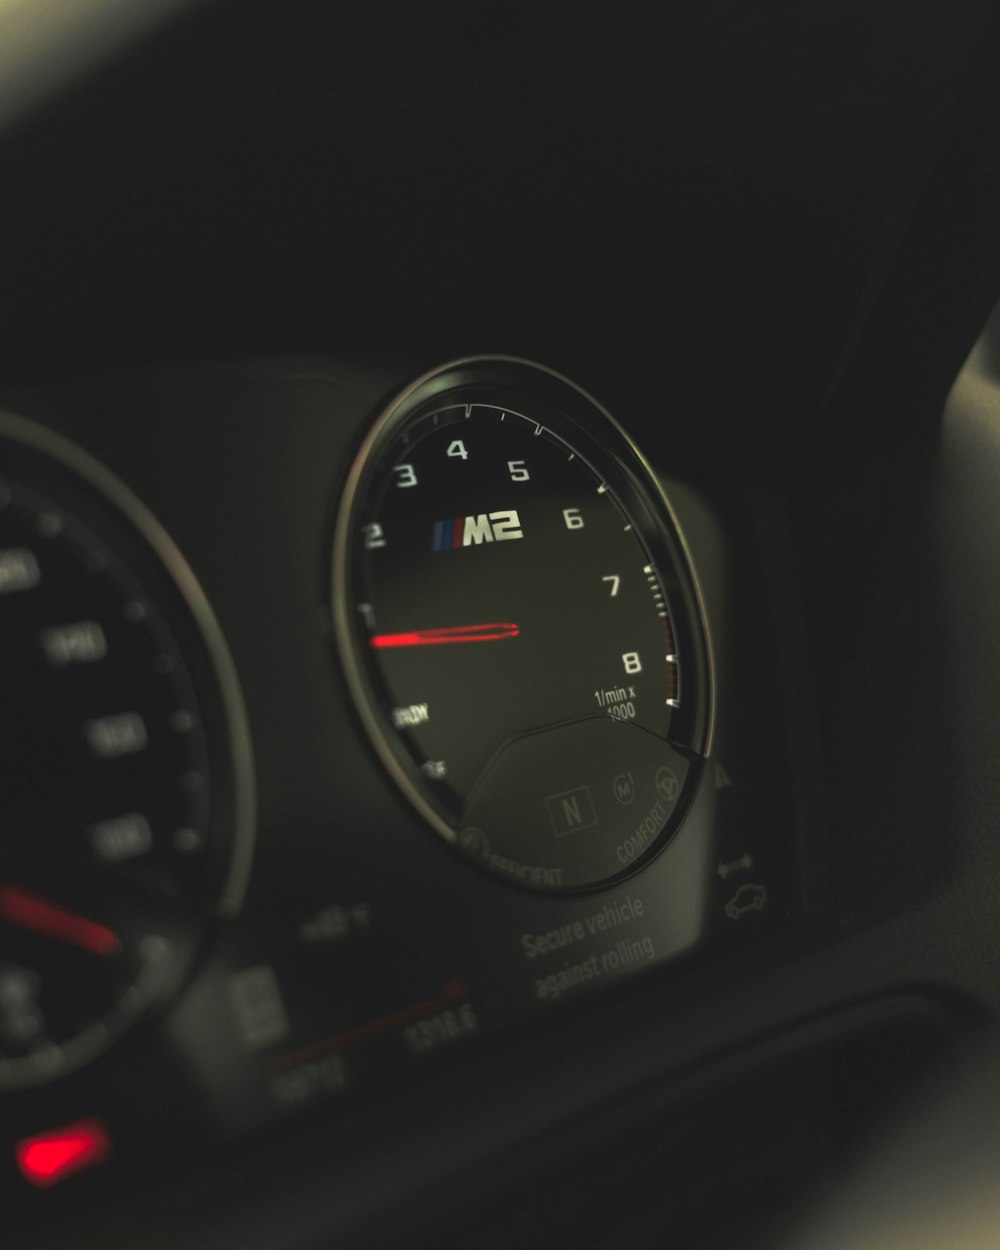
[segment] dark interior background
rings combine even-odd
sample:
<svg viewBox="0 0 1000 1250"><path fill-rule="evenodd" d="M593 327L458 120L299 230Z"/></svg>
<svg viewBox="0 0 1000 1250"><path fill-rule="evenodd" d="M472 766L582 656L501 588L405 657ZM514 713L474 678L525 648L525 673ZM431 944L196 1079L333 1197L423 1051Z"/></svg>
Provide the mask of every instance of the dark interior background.
<svg viewBox="0 0 1000 1250"><path fill-rule="evenodd" d="M151 43L21 125L2 150L0 327L6 380L24 382L193 357L399 346L449 354L486 348L543 357L615 402L638 433L667 429L671 452L691 461L767 470L816 422L879 308L902 282L909 325L896 322L893 336L923 377L949 375L994 296L998 246L989 236L984 186L997 187L993 67L995 6L978 0L914 4L895 0L678 6L635 1L614 7L514 0L274 4L242 1L197 6ZM939 297L957 282L961 303Z"/></svg>
<svg viewBox="0 0 1000 1250"><path fill-rule="evenodd" d="M21 122L0 146L0 386L13 406L44 411L43 391L111 374L222 359L397 351L432 360L485 350L527 355L564 371L606 401L658 467L707 491L760 580L752 609L767 619L781 674L787 757L817 768L785 775L789 806L799 803L819 927L753 972L625 1006L632 1032L596 1020L581 1025L579 1081L557 1077L538 1097L569 1125L532 1181L503 1184L526 1165L512 1157L532 1132L528 1073L558 1068L558 1050L521 1052L496 1070L525 1085L492 1182L468 1177L468 1195L492 1195L496 1244L549 1244L545 1212L600 1176L618 1132L644 1154L635 1174L617 1158L614 1183L653 1195L664 1171L715 1162L735 1178L726 1202L707 1184L674 1210L655 1200L633 1209L635 1245L654 1227L695 1244L695 1229L746 1244L787 1188L826 1175L907 1080L952 1046L951 1027L907 1010L847 1040L817 1042L711 1093L664 1093L664 1071L783 1017L816 1018L830 999L866 999L897 985L925 982L941 997L998 1009L994 920L964 931L962 898L887 930L872 927L942 895L959 876L971 842L985 847L992 790L968 824L962 762L982 723L951 719L951 704L978 680L975 669L922 685L949 625L928 554L950 562L933 509L942 404L1000 292L1000 9L988 1L845 0L584 5L543 0L323 3L216 0L193 8L154 39ZM613 1106L620 1071L599 1089L582 1070L614 1054L634 1063L635 1120L608 1126L597 1155L574 1155L573 1117L590 1100ZM263 1156L249 1170L203 1188L195 1201L206 1245L224 1244L225 1223L273 1162ZM275 1183L269 1225L241 1229L239 1245L274 1244L283 1218L301 1219L301 1245L323 1225L314 1205L293 1218ZM376 1149L420 1113L419 1101L371 1131L365 1201L377 1207L379 1170L401 1167ZM597 1227L620 1230L619 1213L596 1204L573 1224L578 1239ZM473 1123L485 1096L472 1082L453 1089L454 1115ZM454 1215L454 1245L481 1237L482 1208ZM327 1182L317 1162L301 1181L317 1197ZM991 912L991 876L983 874L977 921ZM194 1244L178 1214L161 1235ZM443 1124L427 1150L447 1166ZM404 1244L413 1224L383 1230ZM488 1097L509 1097L498 1074Z"/></svg>

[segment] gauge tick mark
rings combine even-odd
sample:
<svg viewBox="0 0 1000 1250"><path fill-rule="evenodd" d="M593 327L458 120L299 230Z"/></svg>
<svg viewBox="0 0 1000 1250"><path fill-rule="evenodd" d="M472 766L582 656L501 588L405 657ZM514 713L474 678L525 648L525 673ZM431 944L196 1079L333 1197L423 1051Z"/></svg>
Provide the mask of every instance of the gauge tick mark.
<svg viewBox="0 0 1000 1250"><path fill-rule="evenodd" d="M146 619L148 612L147 605L139 600L131 600L124 605L123 610L123 614L126 620L130 623L138 623Z"/></svg>
<svg viewBox="0 0 1000 1250"><path fill-rule="evenodd" d="M40 537L47 538L54 537L61 533L64 527L63 517L57 513L42 513L38 519L36 529Z"/></svg>

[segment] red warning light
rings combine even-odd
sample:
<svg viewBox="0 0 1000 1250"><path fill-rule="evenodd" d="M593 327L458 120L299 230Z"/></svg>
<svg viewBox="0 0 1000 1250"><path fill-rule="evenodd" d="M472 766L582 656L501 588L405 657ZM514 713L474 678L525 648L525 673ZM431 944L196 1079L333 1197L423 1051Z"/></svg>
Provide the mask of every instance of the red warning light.
<svg viewBox="0 0 1000 1250"><path fill-rule="evenodd" d="M110 1141L104 1125L98 1119L88 1118L27 1139L17 1144L15 1151L18 1167L25 1178L36 1187L47 1188L74 1174L104 1162L110 1154Z"/></svg>

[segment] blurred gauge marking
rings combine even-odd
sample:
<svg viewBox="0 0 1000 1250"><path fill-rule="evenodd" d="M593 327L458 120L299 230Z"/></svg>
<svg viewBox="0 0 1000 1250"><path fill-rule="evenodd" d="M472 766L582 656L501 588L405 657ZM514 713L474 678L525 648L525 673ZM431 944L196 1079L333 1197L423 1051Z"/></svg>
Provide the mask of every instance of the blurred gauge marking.
<svg viewBox="0 0 1000 1250"><path fill-rule="evenodd" d="M388 1014L306 1046L288 1055L276 1058L273 1062L275 1067L285 1069L374 1038L430 1016L466 997L466 988L463 981L456 979L448 982L444 985L440 994L431 999Z"/></svg>
<svg viewBox="0 0 1000 1250"><path fill-rule="evenodd" d="M141 813L133 812L99 822L89 827L85 833L96 857L106 863L117 863L144 855L152 849L154 841L151 826L146 816Z"/></svg>
<svg viewBox="0 0 1000 1250"><path fill-rule="evenodd" d="M82 727L84 737L94 757L105 761L142 752L148 744L148 733L142 717L134 712L126 712L85 722Z"/></svg>
<svg viewBox="0 0 1000 1250"><path fill-rule="evenodd" d="M41 579L40 567L34 552L29 549L21 547L0 551L0 594L6 594L27 591L37 586Z"/></svg>
<svg viewBox="0 0 1000 1250"><path fill-rule="evenodd" d="M84 620L62 626L46 628L40 631L39 640L50 666L54 668L63 668L73 664L91 664L104 659L108 653L108 645L104 631L98 621Z"/></svg>
<svg viewBox="0 0 1000 1250"><path fill-rule="evenodd" d="M123 614L129 623L139 623L145 620L148 612L147 605L139 600L131 600L124 604L123 609Z"/></svg>
<svg viewBox="0 0 1000 1250"><path fill-rule="evenodd" d="M173 835L173 846L183 854L191 854L201 849L204 841L198 831L189 827L185 827L177 830Z"/></svg>
<svg viewBox="0 0 1000 1250"><path fill-rule="evenodd" d="M37 523L37 532L41 538L51 538L61 533L65 522L60 514L53 512L47 512L40 516Z"/></svg>

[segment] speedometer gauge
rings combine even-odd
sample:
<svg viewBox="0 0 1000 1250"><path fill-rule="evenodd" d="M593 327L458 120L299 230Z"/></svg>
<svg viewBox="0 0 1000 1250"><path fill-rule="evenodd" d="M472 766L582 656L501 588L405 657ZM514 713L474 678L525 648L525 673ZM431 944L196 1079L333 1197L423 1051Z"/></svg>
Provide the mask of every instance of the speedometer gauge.
<svg viewBox="0 0 1000 1250"><path fill-rule="evenodd" d="M333 618L349 684L372 742L398 785L431 827L465 856L503 878L530 888L559 891L592 888L631 872L661 850L680 825L697 785L709 739L711 718L710 661L699 597L680 534L661 488L619 426L586 394L560 376L524 361L482 357L445 366L415 381L377 418L353 468L336 526L333 579Z"/></svg>
<svg viewBox="0 0 1000 1250"><path fill-rule="evenodd" d="M249 740L234 670L214 618L181 554L135 497L118 480L70 443L26 421L0 413L0 648L5 670L0 722L0 1090L34 1085L73 1071L99 1055L188 969L212 915L233 913L240 905L249 866L253 798Z"/></svg>

